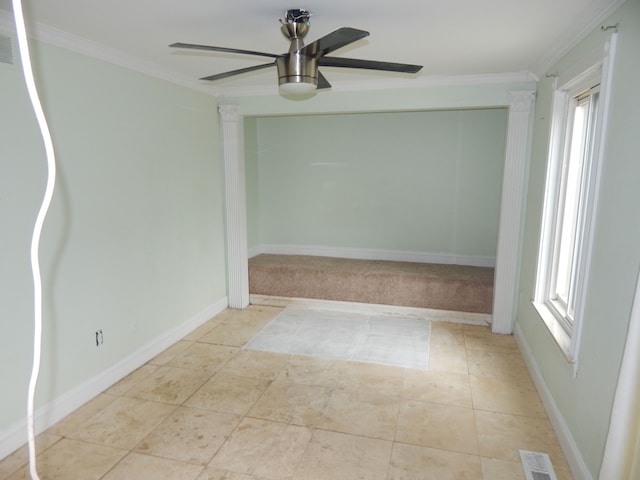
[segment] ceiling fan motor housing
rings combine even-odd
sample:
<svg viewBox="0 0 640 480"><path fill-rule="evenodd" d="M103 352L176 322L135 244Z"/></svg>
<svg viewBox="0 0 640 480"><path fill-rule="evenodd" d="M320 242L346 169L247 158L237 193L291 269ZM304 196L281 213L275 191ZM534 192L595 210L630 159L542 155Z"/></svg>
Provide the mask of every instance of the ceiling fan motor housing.
<svg viewBox="0 0 640 480"><path fill-rule="evenodd" d="M286 23L282 21L281 31L290 41L289 54L277 57L276 62L279 80L279 85L295 83L308 84L317 86L318 68L318 58L314 55L304 55L297 52L305 45L303 40L309 29L310 25L309 21L310 13L305 10L290 10L285 13Z"/></svg>

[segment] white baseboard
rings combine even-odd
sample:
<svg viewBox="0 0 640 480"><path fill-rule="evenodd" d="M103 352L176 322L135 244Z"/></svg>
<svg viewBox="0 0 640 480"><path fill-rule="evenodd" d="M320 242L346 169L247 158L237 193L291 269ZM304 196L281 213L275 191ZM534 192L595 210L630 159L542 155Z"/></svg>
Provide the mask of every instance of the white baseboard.
<svg viewBox="0 0 640 480"><path fill-rule="evenodd" d="M374 315L389 315L413 318L427 318L433 321L439 321L472 325L489 326L491 322L491 314L440 310L423 308L376 304L328 300L273 296L252 294L249 299L251 304L286 308L290 307L338 311Z"/></svg>
<svg viewBox="0 0 640 480"><path fill-rule="evenodd" d="M588 469L571 433L552 395L550 390L545 381L534 357L530 347L519 325L516 324L514 330L514 336L517 342L524 360L538 392L557 437L573 476L577 480L594 480Z"/></svg>
<svg viewBox="0 0 640 480"><path fill-rule="evenodd" d="M495 257L475 256L446 254L368 249L294 245L274 245L264 244L250 248L248 254L249 258L261 254L302 255L373 260L380 260L414 262L421 263L454 264L485 267L495 267Z"/></svg>
<svg viewBox="0 0 640 480"><path fill-rule="evenodd" d="M36 434L41 433L127 375L143 365L170 346L213 317L227 308L228 300L224 297L190 319L165 332L149 342L133 353L84 383L65 393L51 402L39 408L34 414L34 421ZM27 423L26 418L14 424L0 432L0 459L2 459L26 443L27 439Z"/></svg>

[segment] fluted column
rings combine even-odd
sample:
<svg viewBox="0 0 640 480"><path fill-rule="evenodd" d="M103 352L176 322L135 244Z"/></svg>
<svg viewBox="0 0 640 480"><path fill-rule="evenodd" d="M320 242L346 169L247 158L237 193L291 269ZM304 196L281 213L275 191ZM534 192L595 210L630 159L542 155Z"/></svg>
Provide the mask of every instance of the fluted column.
<svg viewBox="0 0 640 480"><path fill-rule="evenodd" d="M248 267L246 211L246 201L243 118L237 105L223 105L218 108L222 122L224 170L225 180L225 198L226 220L228 288L228 297L229 307L242 309L249 305Z"/></svg>
<svg viewBox="0 0 640 480"><path fill-rule="evenodd" d="M513 330L518 297L518 262L522 239L522 223L526 193L526 176L529 154L531 113L535 92L531 91L518 91L509 93L509 108L503 179L495 273L492 329L494 333L512 334Z"/></svg>

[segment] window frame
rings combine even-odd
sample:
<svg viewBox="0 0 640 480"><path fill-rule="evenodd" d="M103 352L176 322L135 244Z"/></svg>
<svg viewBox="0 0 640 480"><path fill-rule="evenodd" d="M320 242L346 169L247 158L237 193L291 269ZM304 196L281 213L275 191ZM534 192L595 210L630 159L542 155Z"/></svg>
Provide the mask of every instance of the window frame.
<svg viewBox="0 0 640 480"><path fill-rule="evenodd" d="M597 49L584 57L582 62L575 64L562 75L554 75L551 126L537 271L534 295L532 303L567 360L574 364L574 375L577 375L577 363L587 292L596 213L598 202L599 182L605 136L613 55L616 35L614 32L605 44L604 48ZM551 296L555 289L558 243L558 226L561 222L558 210L563 194L563 164L570 153L573 113L584 92L597 95L596 111L590 120L592 124L590 141L586 142L590 148L580 176L577 224L572 256L572 281L566 310Z"/></svg>

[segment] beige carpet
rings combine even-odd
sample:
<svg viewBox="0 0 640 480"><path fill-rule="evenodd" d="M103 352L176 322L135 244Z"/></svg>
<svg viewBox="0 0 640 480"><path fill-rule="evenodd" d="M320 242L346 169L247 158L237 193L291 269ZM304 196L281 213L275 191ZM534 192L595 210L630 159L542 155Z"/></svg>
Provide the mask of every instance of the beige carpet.
<svg viewBox="0 0 640 480"><path fill-rule="evenodd" d="M478 313L492 313L494 269L485 267L351 259L314 256L262 254L249 259L249 289L251 294L343 301L447 310Z"/></svg>

